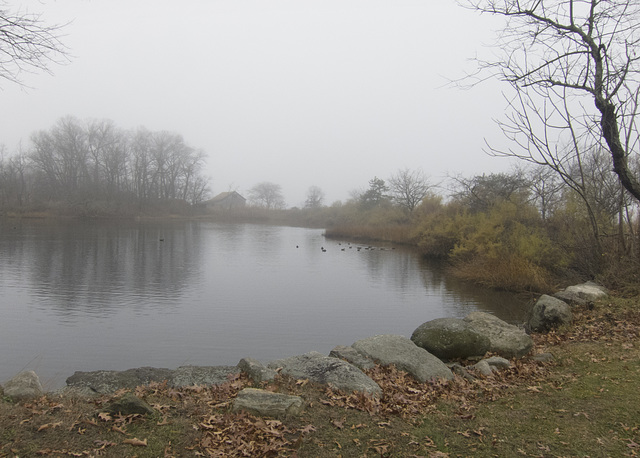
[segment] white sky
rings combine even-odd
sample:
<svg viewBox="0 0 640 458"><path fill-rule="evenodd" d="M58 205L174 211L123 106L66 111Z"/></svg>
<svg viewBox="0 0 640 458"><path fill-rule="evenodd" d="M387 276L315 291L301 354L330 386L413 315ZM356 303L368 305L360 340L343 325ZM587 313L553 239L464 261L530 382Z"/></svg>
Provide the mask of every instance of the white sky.
<svg viewBox="0 0 640 458"><path fill-rule="evenodd" d="M490 52L484 45L492 41L497 20L462 9L452 0L216 0L33 0L9 2L8 9L42 13L47 23L71 23L65 30L64 42L70 49L72 63L54 68L54 75L38 74L27 77L28 90L0 80L0 141L12 152L29 146L29 137L34 131L50 129L60 117L71 115L81 119L109 119L124 129L168 130L183 135L186 143L209 154L206 168L214 194L236 188L241 194L262 180L281 184L288 206L303 205L309 186L319 186L326 194L326 204L348 199L351 189L365 189L373 176L386 179L400 168L421 169L436 183L449 174L471 175L508 170L509 162L483 154L485 138L494 145L505 142L493 119L501 116L505 106L499 82L490 82L466 91L446 85L475 68L469 59Z"/></svg>

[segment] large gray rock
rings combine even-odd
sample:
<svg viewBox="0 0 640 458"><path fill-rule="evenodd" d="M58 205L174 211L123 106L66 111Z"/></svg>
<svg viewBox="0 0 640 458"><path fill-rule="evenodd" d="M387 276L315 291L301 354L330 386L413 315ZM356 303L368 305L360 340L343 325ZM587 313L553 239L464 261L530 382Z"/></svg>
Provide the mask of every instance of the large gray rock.
<svg viewBox="0 0 640 458"><path fill-rule="evenodd" d="M19 373L7 382L4 386L4 396L9 397L15 401L17 401L39 397L43 395L43 388L37 374L33 371L24 371Z"/></svg>
<svg viewBox="0 0 640 458"><path fill-rule="evenodd" d="M138 386L156 382L160 383L166 381L171 386L177 387L199 385L216 385L226 383L230 374L236 374L240 372L236 366L182 366L175 370L163 368L142 367L123 371L98 371L86 372L78 371L66 380L66 386L86 393L91 392L99 394L108 394L123 388L133 389Z"/></svg>
<svg viewBox="0 0 640 458"><path fill-rule="evenodd" d="M171 379L173 371L163 368L142 367L123 371L93 371L89 372L77 371L71 376L67 378L66 383L68 387L72 387L78 389L88 389L95 393L102 394L108 394L123 388L132 389L141 385L146 385L153 382L162 382Z"/></svg>
<svg viewBox="0 0 640 458"><path fill-rule="evenodd" d="M168 381L169 385L177 387L200 385L220 385L226 383L229 379L229 377L240 373L240 370L235 366L181 366L172 372L171 376Z"/></svg>
<svg viewBox="0 0 640 458"><path fill-rule="evenodd" d="M439 378L452 379L453 375L451 371L440 359L414 344L411 340L405 337L396 335L379 335L357 341L352 345L358 352L382 365L394 365L399 369L406 371L422 382Z"/></svg>
<svg viewBox="0 0 640 458"><path fill-rule="evenodd" d="M553 297L558 299L572 306L583 306L588 305L589 301L577 295L578 294L568 292L564 290L553 293Z"/></svg>
<svg viewBox="0 0 640 458"><path fill-rule="evenodd" d="M594 302L600 299L602 299L608 296L607 290L603 287L593 282L589 281L581 284L570 286L561 291L558 292L553 296L570 304L574 304L583 305L589 302Z"/></svg>
<svg viewBox="0 0 640 458"><path fill-rule="evenodd" d="M330 353L329 356L345 360L350 363L362 370L366 370L371 369L375 367L375 363L370 359L359 353L353 347L349 346L344 346L340 345L333 348Z"/></svg>
<svg viewBox="0 0 640 458"><path fill-rule="evenodd" d="M506 358L521 357L527 354L533 348L533 340L524 330L509 324L498 318L493 315L483 312L472 312L464 318L471 328L483 335L489 338L490 344L489 351L496 353Z"/></svg>
<svg viewBox="0 0 640 458"><path fill-rule="evenodd" d="M416 345L426 350L430 353L441 359L449 360L459 358L468 358L474 356L482 356L489 350L490 344L489 338L479 333L474 329L464 320L455 318L440 318L423 323L412 334L411 339Z"/></svg>
<svg viewBox="0 0 640 458"><path fill-rule="evenodd" d="M281 373L285 374L297 379L308 379L315 382L323 384L331 384L337 388L346 392L359 391L372 394L376 394L381 392L380 387L370 378L359 369L346 361L336 358L325 356L317 352L310 352L305 354L270 362L267 366L273 369L281 368Z"/></svg>
<svg viewBox="0 0 640 458"><path fill-rule="evenodd" d="M277 374L275 370L268 368L258 361L252 358L244 358L237 364L238 369L245 373L254 383L268 382L274 380Z"/></svg>
<svg viewBox="0 0 640 458"><path fill-rule="evenodd" d="M546 295L542 295L536 302L532 309L526 325L531 331L540 332L546 332L556 327L571 323L572 319L571 309L567 303L557 298Z"/></svg>
<svg viewBox="0 0 640 458"><path fill-rule="evenodd" d="M241 410L257 415L277 417L290 416L297 416L302 412L303 406L303 399L297 396L275 393L260 389L250 388L245 388L239 392L233 403L232 410L235 412Z"/></svg>

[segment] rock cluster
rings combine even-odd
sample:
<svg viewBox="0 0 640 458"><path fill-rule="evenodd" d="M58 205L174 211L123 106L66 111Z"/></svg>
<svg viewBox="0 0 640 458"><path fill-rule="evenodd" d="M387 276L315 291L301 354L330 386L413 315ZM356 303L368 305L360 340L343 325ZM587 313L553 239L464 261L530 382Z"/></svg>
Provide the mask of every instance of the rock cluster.
<svg viewBox="0 0 640 458"><path fill-rule="evenodd" d="M547 332L559 326L570 324L572 320L571 305L588 305L609 295L606 289L592 282L586 282L582 284L570 286L565 289L554 294L553 296L543 295L538 299L531 310L524 327L533 332Z"/></svg>
<svg viewBox="0 0 640 458"><path fill-rule="evenodd" d="M381 393L380 387L364 372L376 365L391 365L410 374L421 382L439 379L452 379L455 374L470 379L476 374L489 377L493 372L510 366L509 358L521 358L533 348L533 341L524 329L507 323L488 313L474 311L462 319L452 318L440 318L423 323L413 333L410 339L396 335L379 335L356 341L350 346L336 346L328 356L313 352L273 361L265 365L252 358L243 358L237 366L183 366L174 370L148 367L119 371L77 372L67 379L67 388L81 394L107 394L122 388L133 388L153 382L167 382L168 386L219 385L244 371L256 384L273 381L278 373L322 384L327 384L346 392L358 391L375 397ZM525 325L528 330L544 332L572 321L570 304L587 304L608 295L603 288L590 282L572 286L552 296L542 295L533 307ZM233 410L243 410L262 415L276 416L299 415L305 405L300 397L280 394L256 388L246 388L239 393L233 404ZM43 392L39 379L33 371L25 371L17 375L4 385L4 396L19 400L41 396ZM134 408L146 413L154 412L152 408L138 403L136 399L123 397L108 408L111 412ZM476 360L475 364L465 367L451 360ZM539 355L541 361L551 361L552 355ZM484 359L487 352L494 355Z"/></svg>

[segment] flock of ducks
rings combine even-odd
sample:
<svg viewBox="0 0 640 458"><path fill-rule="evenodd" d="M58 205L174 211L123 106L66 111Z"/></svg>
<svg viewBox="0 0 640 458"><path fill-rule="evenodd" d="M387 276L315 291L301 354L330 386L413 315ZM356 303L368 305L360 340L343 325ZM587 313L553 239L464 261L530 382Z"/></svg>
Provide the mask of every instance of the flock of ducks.
<svg viewBox="0 0 640 458"><path fill-rule="evenodd" d="M367 246L355 246L356 250L357 251L365 250L376 251L374 250L384 251L389 249L391 250L395 250L395 247L388 248L382 247L376 247L369 245ZM340 249L341 251L345 251L348 249L352 249L355 247L349 242L348 241L347 246L348 247L342 247L342 242L337 245L341 247ZM321 246L321 251L323 252L327 252L327 249L323 246ZM296 245L296 248L299 248L299 245Z"/></svg>

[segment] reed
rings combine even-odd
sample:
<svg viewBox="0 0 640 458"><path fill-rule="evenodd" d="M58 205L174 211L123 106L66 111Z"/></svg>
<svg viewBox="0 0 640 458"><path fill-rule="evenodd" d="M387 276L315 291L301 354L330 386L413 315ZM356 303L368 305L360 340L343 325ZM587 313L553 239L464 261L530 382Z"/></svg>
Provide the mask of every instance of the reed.
<svg viewBox="0 0 640 458"><path fill-rule="evenodd" d="M344 225L327 228L325 232L325 237L336 239L343 239L369 241L378 241L389 242L399 244L415 245L417 241L414 235L414 230L413 226L407 224L403 225L396 225L381 226L361 225Z"/></svg>
<svg viewBox="0 0 640 458"><path fill-rule="evenodd" d="M474 257L466 260L453 263L450 267L450 272L457 277L492 288L513 291L541 293L548 293L556 289L551 273L544 268L526 259L515 256L507 256L499 259L493 258Z"/></svg>

